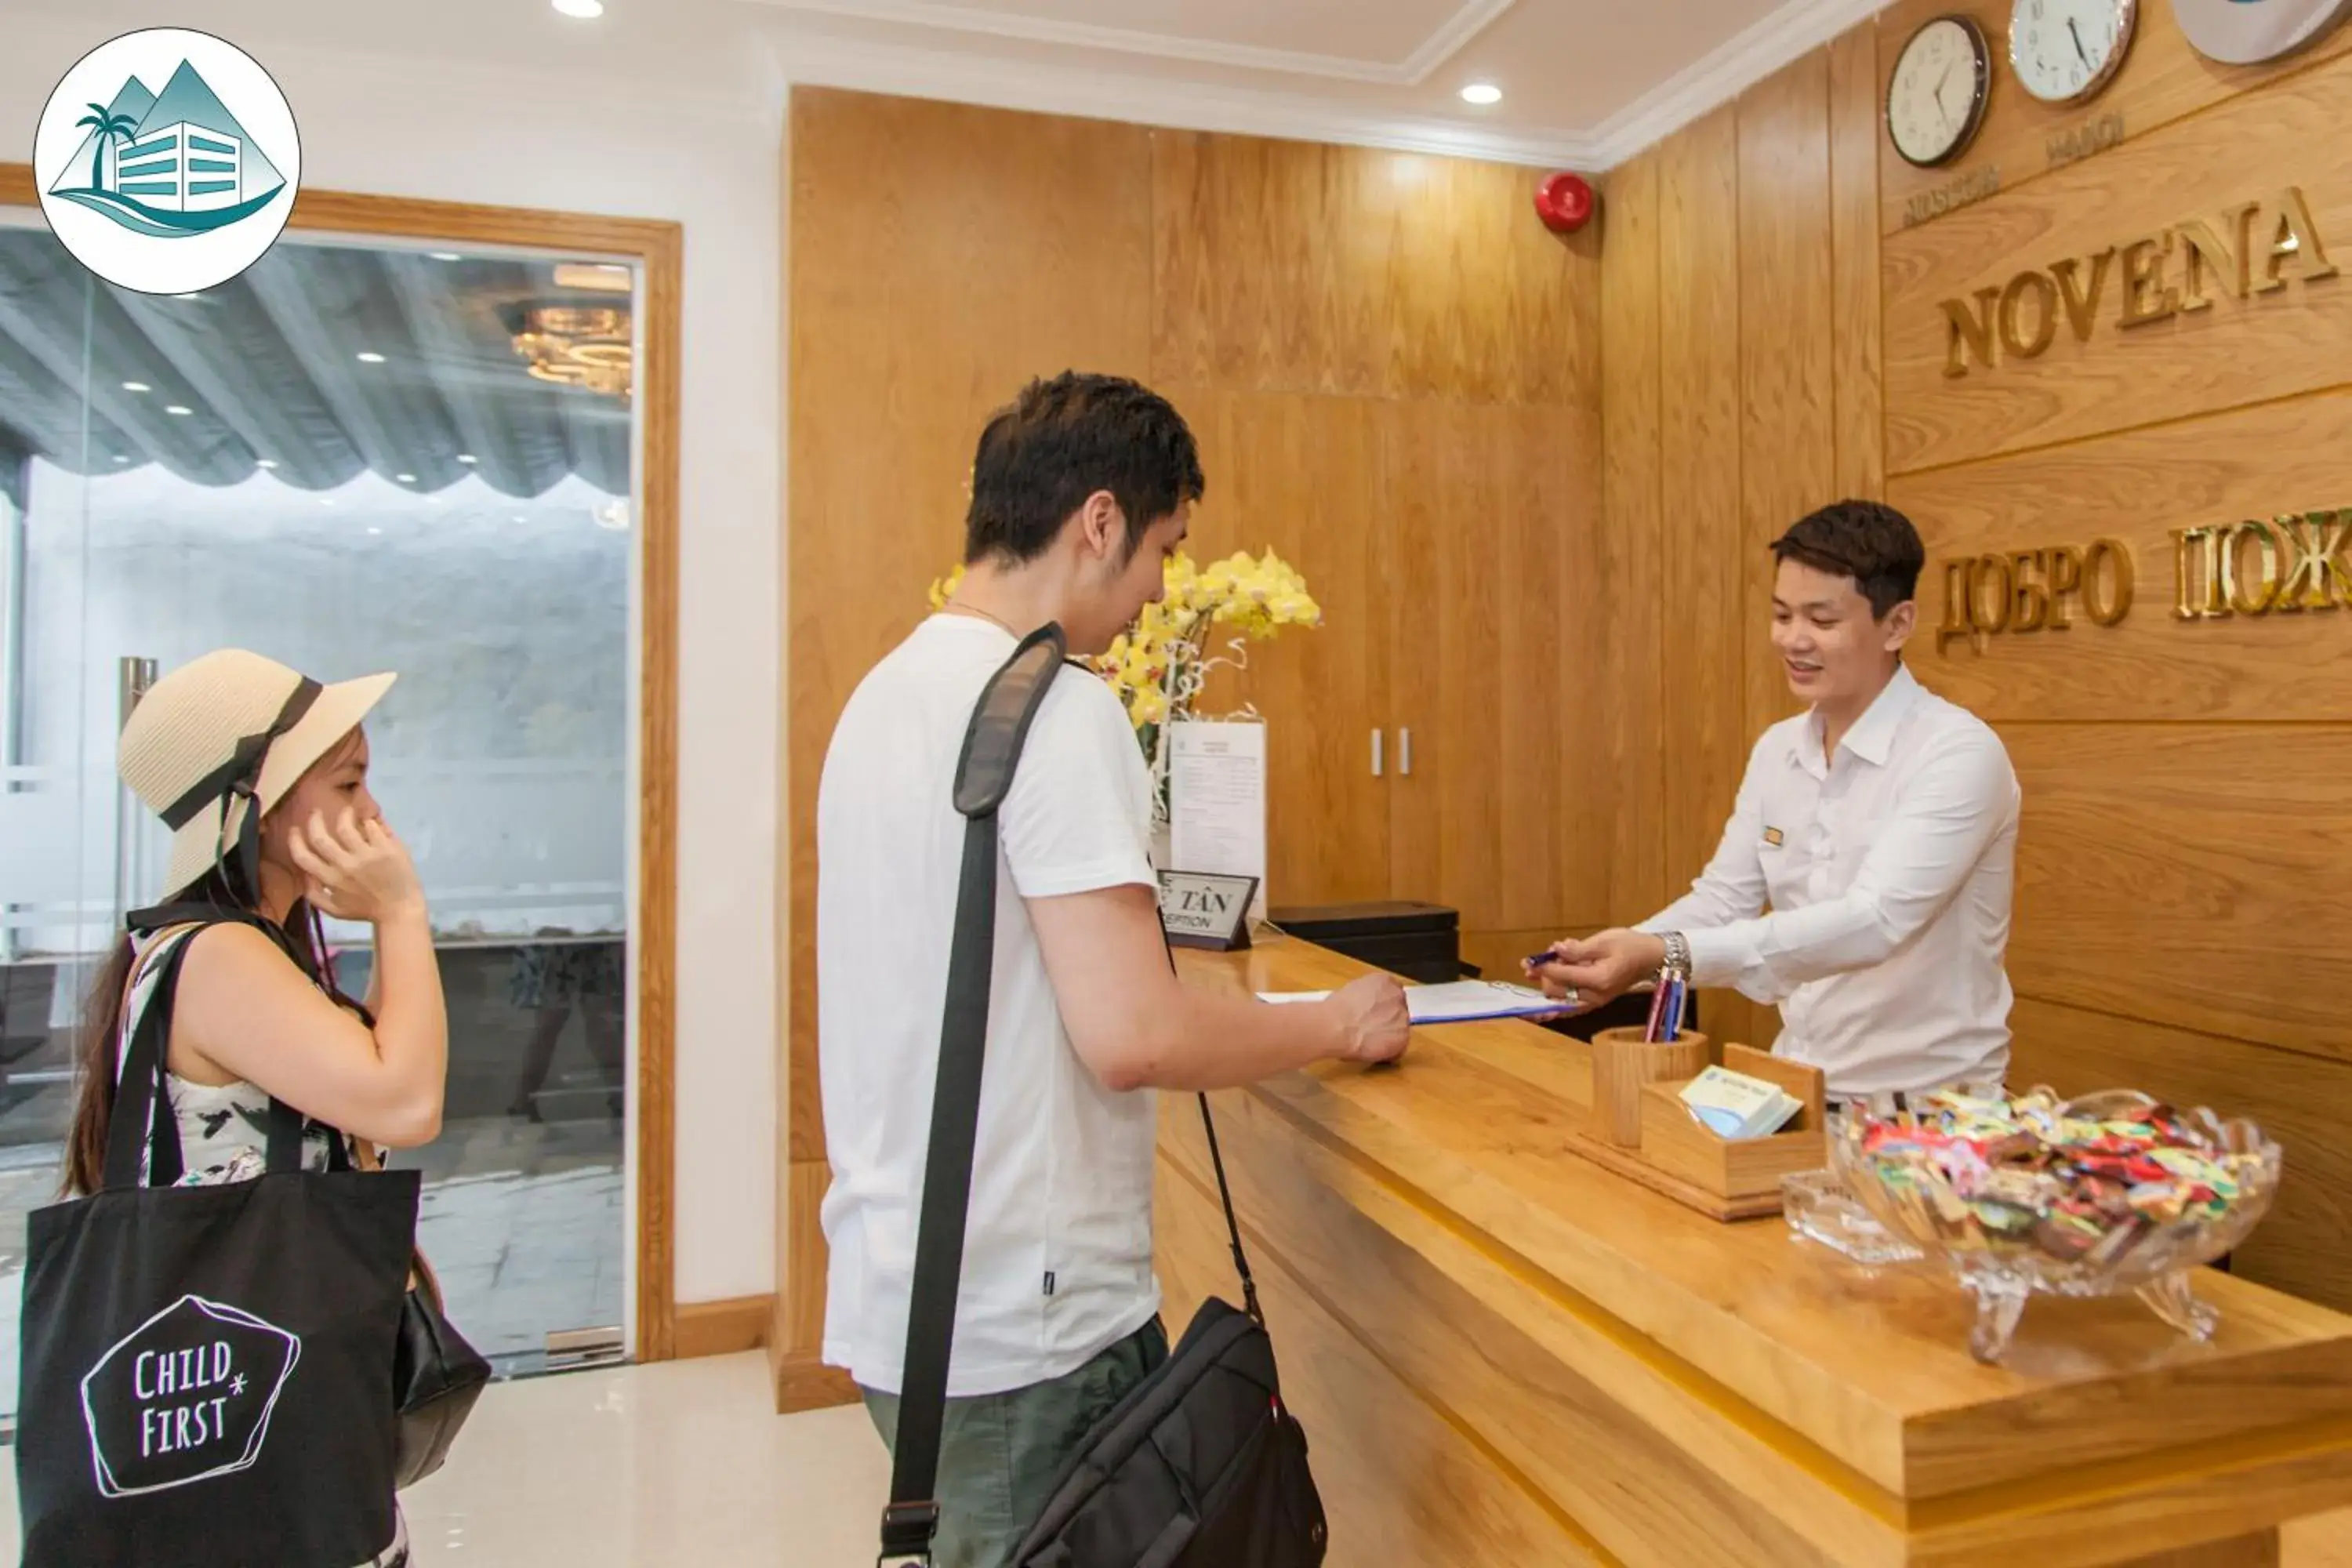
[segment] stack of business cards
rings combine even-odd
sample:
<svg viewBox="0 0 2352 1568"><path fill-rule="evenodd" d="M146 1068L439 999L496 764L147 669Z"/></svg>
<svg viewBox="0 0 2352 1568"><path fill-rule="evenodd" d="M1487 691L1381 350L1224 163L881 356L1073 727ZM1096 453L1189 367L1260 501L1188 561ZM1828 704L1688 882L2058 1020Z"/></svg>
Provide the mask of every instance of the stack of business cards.
<svg viewBox="0 0 2352 1568"><path fill-rule="evenodd" d="M1802 1104L1774 1083L1711 1065L1679 1092L1693 1116L1711 1131L1728 1141L1765 1137L1778 1131L1797 1114Z"/></svg>

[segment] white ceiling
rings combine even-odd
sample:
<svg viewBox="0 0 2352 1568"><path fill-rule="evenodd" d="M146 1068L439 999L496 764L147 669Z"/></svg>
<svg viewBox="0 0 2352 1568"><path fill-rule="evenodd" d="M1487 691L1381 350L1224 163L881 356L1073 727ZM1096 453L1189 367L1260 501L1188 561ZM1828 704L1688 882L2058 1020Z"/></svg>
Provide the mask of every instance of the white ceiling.
<svg viewBox="0 0 2352 1568"><path fill-rule="evenodd" d="M1358 142L1589 169L1607 167L1872 13L1879 0L607 0L604 18L583 23L556 16L543 0L0 0L0 29L10 12L132 26L196 26L236 40L446 61L610 82L716 110L773 113L790 82L805 82L1189 127ZM1497 106L1474 109L1457 96L1469 81L1493 81L1506 95Z"/></svg>

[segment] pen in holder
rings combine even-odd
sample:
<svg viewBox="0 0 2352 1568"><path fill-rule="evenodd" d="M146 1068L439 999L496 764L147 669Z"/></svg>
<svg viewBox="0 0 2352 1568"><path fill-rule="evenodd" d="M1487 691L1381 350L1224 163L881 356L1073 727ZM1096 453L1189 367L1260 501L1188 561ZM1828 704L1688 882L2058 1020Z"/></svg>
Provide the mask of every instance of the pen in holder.
<svg viewBox="0 0 2352 1568"><path fill-rule="evenodd" d="M1600 1031L1591 1037L1593 1131L1609 1142L1629 1150L1642 1143L1643 1087L1651 1082L1685 1080L1696 1077L1712 1062L1712 1041L1703 1033L1680 1029L1684 992L1671 974L1662 976L1647 1027L1637 1029L1630 1026ZM1672 1026L1667 1038L1656 1037Z"/></svg>

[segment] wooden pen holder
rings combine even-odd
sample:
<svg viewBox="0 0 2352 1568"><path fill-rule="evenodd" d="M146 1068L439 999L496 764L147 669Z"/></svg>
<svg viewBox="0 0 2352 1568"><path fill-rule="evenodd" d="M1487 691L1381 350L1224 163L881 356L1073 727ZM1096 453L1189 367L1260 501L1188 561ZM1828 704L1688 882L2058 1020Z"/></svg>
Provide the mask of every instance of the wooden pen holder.
<svg viewBox="0 0 2352 1568"><path fill-rule="evenodd" d="M1688 1030L1673 1042L1646 1042L1640 1028L1625 1027L1599 1031L1591 1038L1594 1134L1627 1150L1639 1147L1642 1142L1643 1086L1657 1081L1684 1082L1697 1076L1713 1060L1709 1037Z"/></svg>
<svg viewBox="0 0 2352 1568"><path fill-rule="evenodd" d="M1729 1203L1765 1199L1778 1194L1784 1176L1823 1168L1827 1162L1824 1080L1820 1069L1732 1043L1724 1047L1722 1065L1729 1070L1777 1084L1800 1102L1801 1110L1780 1131L1765 1137L1728 1141L1701 1123L1679 1097L1684 1081L1660 1080L1643 1087L1641 1153L1654 1166Z"/></svg>

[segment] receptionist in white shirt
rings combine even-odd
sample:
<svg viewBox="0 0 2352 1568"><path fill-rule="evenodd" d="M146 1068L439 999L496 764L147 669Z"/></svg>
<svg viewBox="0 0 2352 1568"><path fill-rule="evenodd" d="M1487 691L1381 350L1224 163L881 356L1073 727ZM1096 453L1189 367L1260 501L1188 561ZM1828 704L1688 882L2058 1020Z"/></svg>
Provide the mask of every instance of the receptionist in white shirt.
<svg viewBox="0 0 2352 1568"><path fill-rule="evenodd" d="M1822 1068L1832 1100L2000 1081L2008 1062L2012 992L2003 967L2011 909L2021 792L2001 741L1983 721L1920 687L1901 660L1916 622L1916 586L1926 561L1918 533L1904 514L1879 503L1846 500L1803 518L1777 541L1771 640L1792 689L1810 709L1767 730L1754 749L1718 850L1686 896L1635 928L1560 942L1530 973L1550 994L1587 1006L1621 994L1677 962L1699 987L1732 987L1783 1014L1776 1054Z"/></svg>

